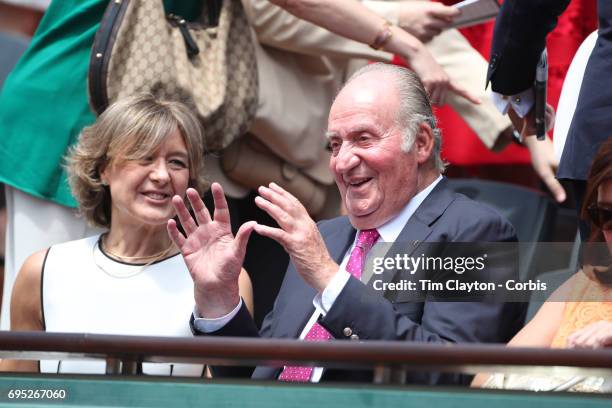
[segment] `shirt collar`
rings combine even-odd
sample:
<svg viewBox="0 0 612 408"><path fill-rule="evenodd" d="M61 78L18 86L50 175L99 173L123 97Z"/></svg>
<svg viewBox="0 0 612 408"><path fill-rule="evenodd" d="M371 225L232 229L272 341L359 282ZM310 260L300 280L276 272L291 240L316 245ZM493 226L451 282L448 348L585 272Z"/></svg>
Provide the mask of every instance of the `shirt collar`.
<svg viewBox="0 0 612 408"><path fill-rule="evenodd" d="M380 239L379 242L394 242L397 238L411 217L422 203L435 187L443 178L440 174L437 179L420 192L413 197L400 212L399 214L381 226L377 228L380 235Z"/></svg>

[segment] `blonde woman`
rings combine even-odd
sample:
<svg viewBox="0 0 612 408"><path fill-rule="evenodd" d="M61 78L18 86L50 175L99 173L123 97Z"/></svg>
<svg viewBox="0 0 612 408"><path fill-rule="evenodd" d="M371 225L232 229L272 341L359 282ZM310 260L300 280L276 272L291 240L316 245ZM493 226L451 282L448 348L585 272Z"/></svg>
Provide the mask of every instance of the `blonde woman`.
<svg viewBox="0 0 612 408"><path fill-rule="evenodd" d="M204 192L202 136L199 123L187 107L179 103L162 101L146 95L122 100L108 108L92 126L84 129L77 144L67 158L72 191L78 202L81 213L92 224L109 229L102 234L53 246L30 256L21 268L14 287L11 303L11 329L56 332L81 332L111 334L163 336L192 336L188 326L181 317L191 314L194 304L192 280L180 254L166 233L166 221L175 215L171 200L174 195L184 196L189 186ZM41 361L40 372L59 372L104 373L104 361ZM203 366L144 364L143 372L153 374L202 375ZM2 369L14 371L38 371L37 361L3 361ZM252 306L252 290L248 275L242 270L240 293Z"/></svg>

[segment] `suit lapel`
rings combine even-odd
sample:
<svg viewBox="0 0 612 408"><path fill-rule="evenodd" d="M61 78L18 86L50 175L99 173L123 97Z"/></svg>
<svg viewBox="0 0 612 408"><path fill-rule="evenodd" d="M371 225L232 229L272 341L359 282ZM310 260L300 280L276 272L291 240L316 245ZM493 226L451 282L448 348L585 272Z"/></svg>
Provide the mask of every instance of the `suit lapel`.
<svg viewBox="0 0 612 408"><path fill-rule="evenodd" d="M425 199L410 218L394 243L386 243L391 244L390 249L386 252L385 257L395 257L396 254L411 256L418 247L424 242L431 233L437 220L441 217L453 200L455 195L447 188L447 181L444 177ZM368 286L372 287L374 280L378 280L382 279L383 282L392 282L399 270L395 269L384 270L381 275L376 275L369 279ZM391 294L384 292L387 298Z"/></svg>
<svg viewBox="0 0 612 408"><path fill-rule="evenodd" d="M275 337L298 338L306 324L314 312L314 308L312 300L317 294L315 289L304 283L301 277L297 276L298 282L290 288L292 299L291 306L283 312L287 315L278 319L279 325L275 331ZM332 258L339 265L348 249L353 242L356 230L351 225L347 218L343 217L337 221L332 232L323 237L326 246Z"/></svg>
<svg viewBox="0 0 612 408"><path fill-rule="evenodd" d="M343 217L340 221L342 221L334 231L323 238L326 246L330 254L336 263L339 264L342 262L344 256L353 242L355 238L356 231L350 223L347 217Z"/></svg>

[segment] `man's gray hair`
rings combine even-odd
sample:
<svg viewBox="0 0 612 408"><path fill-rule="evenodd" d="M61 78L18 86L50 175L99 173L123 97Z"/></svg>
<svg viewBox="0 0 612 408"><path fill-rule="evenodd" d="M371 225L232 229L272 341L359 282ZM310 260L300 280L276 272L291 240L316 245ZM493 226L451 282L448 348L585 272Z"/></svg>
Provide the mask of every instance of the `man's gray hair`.
<svg viewBox="0 0 612 408"><path fill-rule="evenodd" d="M433 132L434 138L434 145L431 159L436 169L442 173L446 167L446 163L441 159L441 132L437 125L437 121L433 113L431 105L426 91L421 81L415 73L405 68L394 65L383 63L373 63L366 66L356 71L348 80L345 85L362 75L374 72L389 74L393 77L398 91L400 102L396 120L405 131L401 149L406 152L410 150L414 143L416 134L421 123L425 122L429 125Z"/></svg>

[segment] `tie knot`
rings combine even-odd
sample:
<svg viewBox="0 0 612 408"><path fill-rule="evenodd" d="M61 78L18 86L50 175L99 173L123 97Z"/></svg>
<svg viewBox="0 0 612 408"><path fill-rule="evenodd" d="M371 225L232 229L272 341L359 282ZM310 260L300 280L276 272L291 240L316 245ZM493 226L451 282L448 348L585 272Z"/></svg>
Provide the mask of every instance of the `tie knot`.
<svg viewBox="0 0 612 408"><path fill-rule="evenodd" d="M367 230L361 230L358 236L356 246L363 248L370 249L378 239L380 235L376 229L369 229Z"/></svg>

